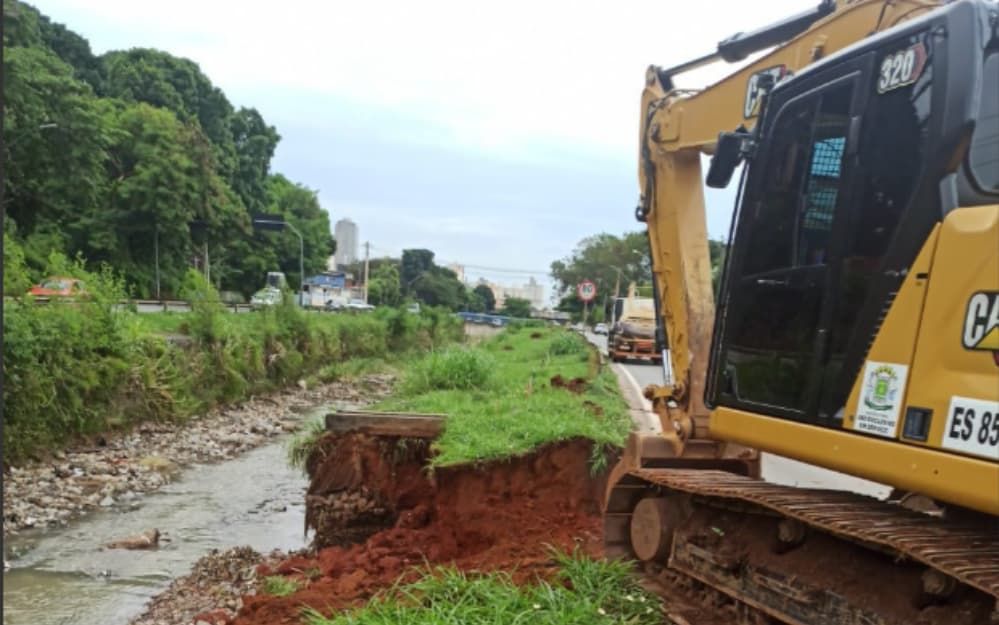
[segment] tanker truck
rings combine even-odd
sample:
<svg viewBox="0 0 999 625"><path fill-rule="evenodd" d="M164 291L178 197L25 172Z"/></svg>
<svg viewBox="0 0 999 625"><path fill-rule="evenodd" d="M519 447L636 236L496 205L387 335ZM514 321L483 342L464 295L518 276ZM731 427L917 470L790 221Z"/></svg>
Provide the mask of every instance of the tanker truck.
<svg viewBox="0 0 999 625"><path fill-rule="evenodd" d="M636 285L632 283L629 287L627 297L615 299L614 320L609 333L607 342L608 356L614 363L629 359L647 359L657 362L662 362L662 351L656 344L656 312L653 298L638 297Z"/></svg>

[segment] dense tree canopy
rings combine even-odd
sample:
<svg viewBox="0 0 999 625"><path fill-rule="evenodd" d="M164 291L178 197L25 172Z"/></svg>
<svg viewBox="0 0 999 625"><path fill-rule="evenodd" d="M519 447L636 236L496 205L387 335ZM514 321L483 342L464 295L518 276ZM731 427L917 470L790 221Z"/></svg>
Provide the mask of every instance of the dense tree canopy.
<svg viewBox="0 0 999 625"><path fill-rule="evenodd" d="M529 318L531 313L531 304L529 300L521 298L509 297L504 300L503 314L507 316L519 318Z"/></svg>
<svg viewBox="0 0 999 625"><path fill-rule="evenodd" d="M552 263L551 271L559 289L567 292L574 291L577 285L584 280L593 281L597 286L599 296L605 293L613 294L614 287L619 284L621 292L625 292L630 282L647 283L651 280L648 240L644 232L627 233L620 237L605 233L583 239L570 256ZM620 270L620 283L618 283L618 274Z"/></svg>
<svg viewBox="0 0 999 625"><path fill-rule="evenodd" d="M402 300L401 288L399 271L395 265L390 263L382 263L373 271L368 288L368 299L370 304L395 306L400 304Z"/></svg>
<svg viewBox="0 0 999 625"><path fill-rule="evenodd" d="M457 277L454 271L434 264L434 253L426 249L404 249L402 253L399 272L402 291L404 295L411 296L421 302L434 306L441 306L456 310L468 309L470 302L471 292Z"/></svg>
<svg viewBox="0 0 999 625"><path fill-rule="evenodd" d="M221 288L249 293L259 288L267 271L284 270L293 286L299 282L299 240L291 231L254 233L249 215L262 212L280 214L303 234L306 274L322 270L334 246L327 213L320 207L316 192L270 172L270 163L280 137L254 108L235 108L194 62L152 49L115 50L96 58L84 38L40 14L34 7L14 0L4 3L4 120L3 183L5 220L23 246L27 269L38 273L51 251L84 256L90 264L106 262L122 272L136 296L153 294L157 248L164 294L175 294L187 269L208 251L212 281Z"/></svg>
<svg viewBox="0 0 999 625"><path fill-rule="evenodd" d="M496 301L495 296L491 288L484 284L478 284L473 290L476 295L480 298L485 312L493 312L495 309Z"/></svg>
<svg viewBox="0 0 999 625"><path fill-rule="evenodd" d="M609 315L615 288L619 288L618 295L626 296L628 286L633 282L639 286L640 291L650 291L652 277L647 234L643 231L624 234L620 237L605 233L585 238L577 246L572 255L552 263L551 270L559 288L564 294L557 308L562 311L574 313L577 318L581 317L584 307L576 294L576 286L584 280L593 281L597 286L597 299L591 308L590 320ZM708 240L712 277L716 290L719 281L727 247L723 241Z"/></svg>

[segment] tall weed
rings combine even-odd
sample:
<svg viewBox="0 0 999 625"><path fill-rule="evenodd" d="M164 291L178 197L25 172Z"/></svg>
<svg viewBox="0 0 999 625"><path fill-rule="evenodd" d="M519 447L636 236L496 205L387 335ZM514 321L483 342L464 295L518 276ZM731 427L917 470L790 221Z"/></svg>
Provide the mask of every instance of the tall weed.
<svg viewBox="0 0 999 625"><path fill-rule="evenodd" d="M81 302L37 305L28 300L5 306L3 313L4 349L4 447L7 463L20 463L78 437L147 420L183 420L216 404L234 401L283 386L343 360L355 357L381 359L397 356L401 350L461 336L461 320L430 309L412 318L392 325L393 311L361 315L308 314L289 301L271 310L235 315L220 308L218 294L194 271L184 283L194 311L185 314L141 315L120 309L119 301L126 296L122 281L109 271L85 272L80 261L53 256L50 263L51 275L69 275L83 279L92 297Z"/></svg>
<svg viewBox="0 0 999 625"><path fill-rule="evenodd" d="M452 347L441 351L435 352L413 365L405 379L403 391L408 394L418 394L438 390L460 390L481 389L488 385L496 365L495 360L484 351L465 348Z"/></svg>

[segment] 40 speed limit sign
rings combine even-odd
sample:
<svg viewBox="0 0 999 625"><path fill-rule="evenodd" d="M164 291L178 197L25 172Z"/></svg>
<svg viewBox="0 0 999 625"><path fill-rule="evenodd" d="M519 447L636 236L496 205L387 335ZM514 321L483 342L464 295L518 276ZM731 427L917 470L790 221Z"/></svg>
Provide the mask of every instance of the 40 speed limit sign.
<svg viewBox="0 0 999 625"><path fill-rule="evenodd" d="M585 280L577 285L577 292L579 299L585 302L591 302L596 296L596 285L591 281Z"/></svg>

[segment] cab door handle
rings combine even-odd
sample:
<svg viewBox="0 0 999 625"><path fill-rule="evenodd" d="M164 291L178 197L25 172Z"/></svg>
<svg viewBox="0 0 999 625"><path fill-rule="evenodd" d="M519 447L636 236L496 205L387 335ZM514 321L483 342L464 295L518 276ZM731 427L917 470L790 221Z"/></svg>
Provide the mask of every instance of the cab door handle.
<svg viewBox="0 0 999 625"><path fill-rule="evenodd" d="M762 286L788 286L790 282L786 279L782 280L770 279L761 279L756 279L756 284Z"/></svg>

